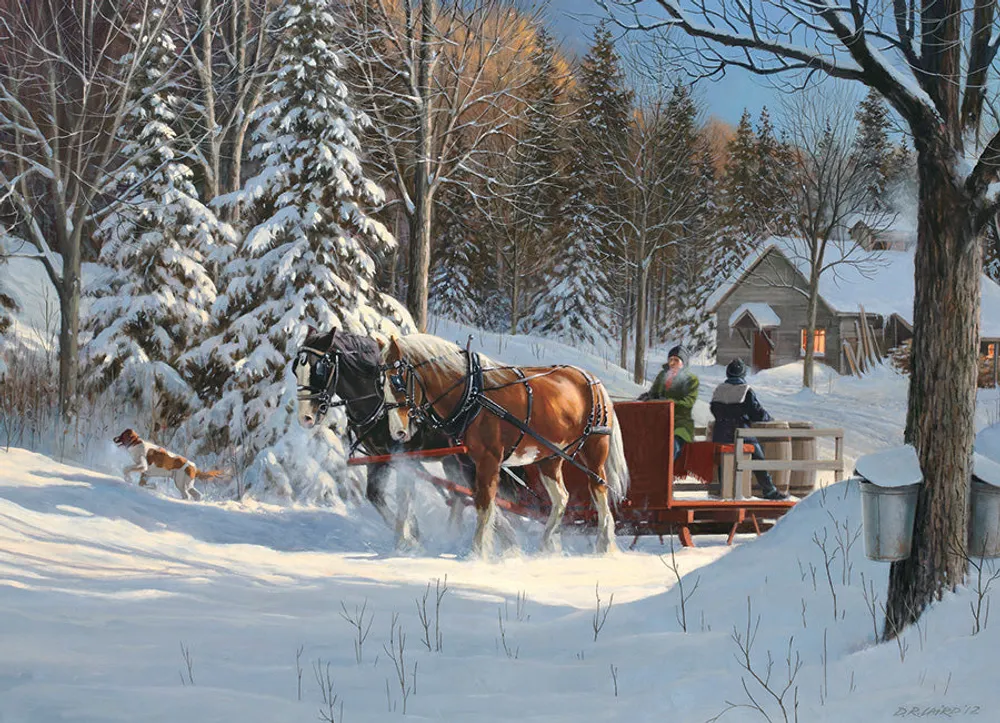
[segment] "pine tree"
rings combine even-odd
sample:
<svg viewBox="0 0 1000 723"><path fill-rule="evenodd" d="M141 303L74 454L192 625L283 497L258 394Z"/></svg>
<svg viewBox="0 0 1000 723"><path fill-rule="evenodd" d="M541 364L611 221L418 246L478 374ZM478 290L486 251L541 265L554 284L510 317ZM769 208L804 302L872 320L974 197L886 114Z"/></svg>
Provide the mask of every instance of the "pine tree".
<svg viewBox="0 0 1000 723"><path fill-rule="evenodd" d="M99 268L85 293L89 298L82 326L88 338L81 352L96 387L103 390L115 384L153 413L154 424L174 428L190 410L199 407L197 396L178 369L181 355L202 340L218 292L206 265L222 259L235 240L233 231L199 201L191 170L177 150L175 126L178 106L175 82L168 74L178 52L171 36L165 30L154 39L137 88L142 91L123 126L123 157L130 159L113 180L112 193L119 197L101 217L96 233L100 245ZM162 1L153 9L158 15L166 11Z"/></svg>
<svg viewBox="0 0 1000 723"><path fill-rule="evenodd" d="M481 231L475 206L468 193L453 186L448 186L442 190L438 198L439 203L435 215L440 232L435 242L431 273L429 301L434 314L466 324L474 324L482 315L483 289L478 283L483 259L477 240Z"/></svg>
<svg viewBox="0 0 1000 723"><path fill-rule="evenodd" d="M508 196L493 203L495 220L499 220L504 242L502 252L505 263L510 299L511 333L517 333L522 325L525 303L536 291L538 276L556 254L551 247L552 239L551 229L564 191L561 186L565 147L558 109L562 102L552 40L544 28L536 32L535 48L531 60L531 75L525 91L526 117L517 142L511 150L511 157L506 176L511 190Z"/></svg>
<svg viewBox="0 0 1000 723"><path fill-rule="evenodd" d="M351 106L347 89L339 76L343 63L333 44L336 25L329 0L300 0L275 11L284 40L270 97L255 119L255 143L250 156L260 164L260 172L247 182L240 198L256 225L247 232L237 255L224 269L225 289L214 312L229 321L227 328L190 356L193 363L220 365L229 372L220 397L195 423L216 444L238 443L262 452L255 467L268 486L284 494L296 493L292 481L303 479L304 448L328 470L342 466L342 449L328 428L309 438L291 416L295 387L289 362L311 325L322 330L337 328L349 332L398 331L398 325L413 325L402 306L377 291L372 256L387 251L395 242L388 230L365 210L383 201L382 191L364 176L358 134L368 119ZM321 487L316 494L328 495L332 490Z"/></svg>
<svg viewBox="0 0 1000 723"><path fill-rule="evenodd" d="M756 167L757 173L753 197L754 212L758 223L758 235L787 234L791 225L788 185L790 181L790 160L786 143L777 139L767 108L763 107L761 112L757 127Z"/></svg>
<svg viewBox="0 0 1000 723"><path fill-rule="evenodd" d="M755 189L757 181L757 140L751 124L751 117L748 111L744 110L734 136L728 146L729 161L726 166L723 188L723 195L725 200L724 221L731 234L749 237L756 236L760 227L760 223L757 212Z"/></svg>
<svg viewBox="0 0 1000 723"><path fill-rule="evenodd" d="M719 221L718 190L711 150L700 138L697 146L696 170L698 174L696 193L692 199L697 209L688 239L679 247L675 262L677 289L671 289L671 300L676 300L673 307L674 328L679 331L680 339L693 350L705 350L712 356L715 352L715 316L708 312L707 299L732 271L734 260L721 235L722 226Z"/></svg>
<svg viewBox="0 0 1000 723"><path fill-rule="evenodd" d="M596 27L592 46L580 65L576 103L580 109L580 121L574 143L581 152L579 168L593 180L586 188L591 209L587 214L588 229L598 232L590 263L602 263L612 266L605 272L611 284L614 325L621 346L619 361L624 365L634 301L631 296L633 268L628 263L627 239L619 231L618 219L626 217L628 208L626 195L619 193L616 162L627 152L635 94L626 86L624 73L606 20Z"/></svg>
<svg viewBox="0 0 1000 723"><path fill-rule="evenodd" d="M608 263L599 250L604 242L604 228L599 224L600 213L593 200L597 194L594 188L594 179L587 171L584 151L578 148L572 155L567 181L567 196L557 215L560 220L556 232L564 241L560 252L546 271L542 285L547 290L538 296L533 305L532 328L543 334L576 344L592 344L606 336L614 303L611 292L611 281L607 273Z"/></svg>
<svg viewBox="0 0 1000 723"><path fill-rule="evenodd" d="M859 106L854 116L858 123L855 145L855 151L858 163L863 167L868 178L867 190L869 208L885 210L888 206L887 196L892 160L892 155L888 135L889 122L888 109L878 91L871 89Z"/></svg>
<svg viewBox="0 0 1000 723"><path fill-rule="evenodd" d="M693 292L700 278L705 258L704 214L710 202L714 177L709 183L703 163L707 149L699 137L696 126L697 109L687 85L676 84L667 103L660 129L663 162L671 168L662 190L665 200L663 211L672 221L665 231L670 243L663 255L667 263L670 282L666 298L666 325L652 336L660 341L675 340L687 336L691 320L699 314L691 307L696 301Z"/></svg>

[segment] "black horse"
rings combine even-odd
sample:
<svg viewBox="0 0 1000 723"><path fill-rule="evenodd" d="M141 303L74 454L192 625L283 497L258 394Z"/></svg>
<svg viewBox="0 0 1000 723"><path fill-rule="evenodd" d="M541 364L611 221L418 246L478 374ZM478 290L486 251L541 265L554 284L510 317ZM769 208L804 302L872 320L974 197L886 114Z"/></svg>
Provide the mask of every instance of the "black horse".
<svg viewBox="0 0 1000 723"><path fill-rule="evenodd" d="M391 438L386 413L383 372L379 347L374 339L336 330L323 334L311 330L296 357L293 367L298 387L298 418L303 427L311 428L318 424L331 406L343 405L347 413L350 451L360 450L369 455L382 455L407 451L437 449L452 446L452 440L442 432L426 427L417 428L409 442L401 443ZM392 467L387 463L368 465L366 496L390 526L395 528L398 542L407 542L419 536L409 510L411 490L409 485L399 484L397 519L393 521L386 503L385 488ZM476 468L467 456L449 456L441 459L448 478L472 490ZM454 498L453 511L460 512L462 503ZM339 402L331 401L338 396Z"/></svg>

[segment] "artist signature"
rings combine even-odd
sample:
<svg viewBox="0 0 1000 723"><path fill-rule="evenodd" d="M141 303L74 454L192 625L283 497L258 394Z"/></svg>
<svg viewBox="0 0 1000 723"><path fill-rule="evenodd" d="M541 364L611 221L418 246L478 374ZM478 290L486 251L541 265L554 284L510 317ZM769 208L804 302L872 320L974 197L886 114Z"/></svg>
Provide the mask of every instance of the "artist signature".
<svg viewBox="0 0 1000 723"><path fill-rule="evenodd" d="M939 705L937 706L899 706L892 717L902 718L929 718L938 717L949 718L965 716L975 716L980 715L980 705Z"/></svg>

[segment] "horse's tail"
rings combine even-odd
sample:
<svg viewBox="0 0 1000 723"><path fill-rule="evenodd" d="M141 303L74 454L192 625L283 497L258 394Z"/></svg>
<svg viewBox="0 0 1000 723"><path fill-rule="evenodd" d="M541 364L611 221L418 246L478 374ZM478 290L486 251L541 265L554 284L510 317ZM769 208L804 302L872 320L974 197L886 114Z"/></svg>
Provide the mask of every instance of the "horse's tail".
<svg viewBox="0 0 1000 723"><path fill-rule="evenodd" d="M609 454L605 464L606 480L611 497L615 504L619 503L626 498L629 486L630 478L625 456L621 427L609 395L604 388L604 393L607 406L611 413L612 427Z"/></svg>

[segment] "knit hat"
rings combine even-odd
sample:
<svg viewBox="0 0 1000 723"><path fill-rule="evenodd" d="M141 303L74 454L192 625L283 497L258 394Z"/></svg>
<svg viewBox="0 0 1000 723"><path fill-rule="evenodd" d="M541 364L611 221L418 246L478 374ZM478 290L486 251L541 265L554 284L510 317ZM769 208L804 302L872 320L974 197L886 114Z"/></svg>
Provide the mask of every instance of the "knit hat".
<svg viewBox="0 0 1000 723"><path fill-rule="evenodd" d="M741 359L735 358L726 366L726 374L728 379L741 379L745 377L746 373L746 365Z"/></svg>
<svg viewBox="0 0 1000 723"><path fill-rule="evenodd" d="M671 348L668 353L668 357L676 357L680 359L686 367L688 363L690 354L686 347L678 345Z"/></svg>

